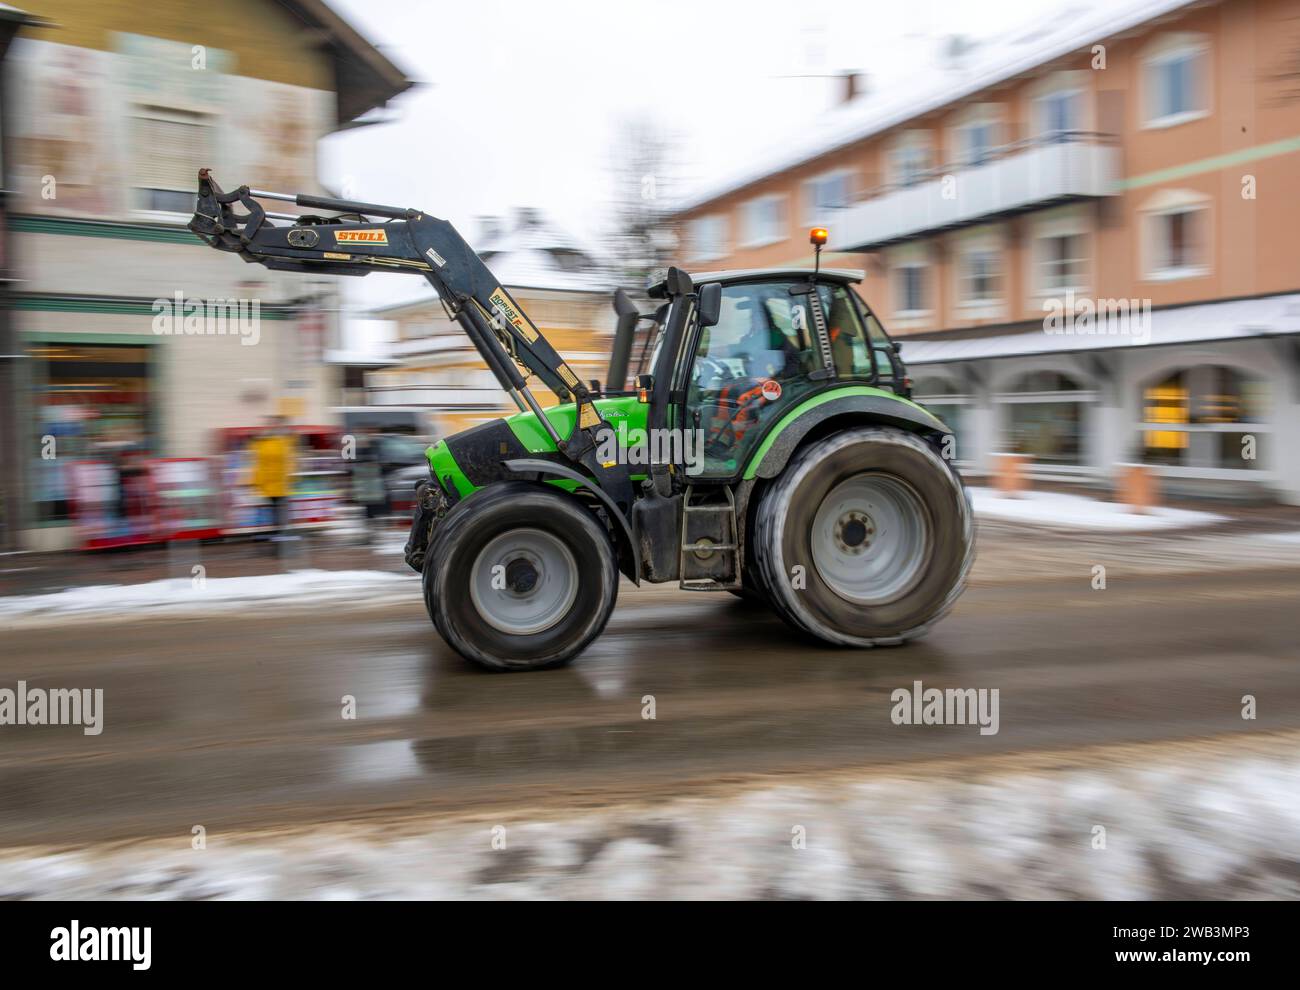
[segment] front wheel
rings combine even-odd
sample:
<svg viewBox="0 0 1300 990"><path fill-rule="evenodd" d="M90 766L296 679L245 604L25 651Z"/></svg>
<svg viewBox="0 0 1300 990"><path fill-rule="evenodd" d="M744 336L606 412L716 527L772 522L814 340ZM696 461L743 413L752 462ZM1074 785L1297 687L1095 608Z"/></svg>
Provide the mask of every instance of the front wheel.
<svg viewBox="0 0 1300 990"><path fill-rule="evenodd" d="M506 482L492 485L461 502L440 524L425 559L424 582L426 604L437 629L450 646L466 658L496 670L531 670L559 666L575 657L603 630L617 598L618 570L610 539L597 518L573 497L532 483Z"/></svg>
<svg viewBox="0 0 1300 990"><path fill-rule="evenodd" d="M858 427L833 435L798 452L763 497L756 516L755 553L767 595L777 612L791 625L831 643L856 646L894 645L922 635L952 606L961 591L973 554L973 530L970 509L958 476L919 436L888 427Z"/></svg>

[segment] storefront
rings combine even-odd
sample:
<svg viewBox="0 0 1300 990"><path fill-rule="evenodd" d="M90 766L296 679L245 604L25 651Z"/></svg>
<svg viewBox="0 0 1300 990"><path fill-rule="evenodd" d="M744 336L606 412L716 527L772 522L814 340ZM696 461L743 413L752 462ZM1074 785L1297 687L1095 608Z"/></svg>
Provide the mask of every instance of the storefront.
<svg viewBox="0 0 1300 990"><path fill-rule="evenodd" d="M1149 335L1140 340L1112 335L1060 335L1029 326L1001 335L907 338L903 351L916 382L916 400L933 407L955 432L958 464L974 479L991 471L993 454L1011 452L1028 455L1030 478L1111 487L1120 464L1141 463L1155 466L1165 492L1175 495L1279 500L1300 505L1300 446L1280 442L1285 427L1300 424L1300 293L1154 310Z"/></svg>
<svg viewBox="0 0 1300 990"><path fill-rule="evenodd" d="M31 472L33 521L39 525L70 520L77 497L75 478L86 462L100 464L116 477L120 513L129 516L131 479L138 474L134 466L143 458L154 455L156 375L153 346L135 343L83 343L50 341L28 343L25 350L31 374L30 428L33 434Z"/></svg>

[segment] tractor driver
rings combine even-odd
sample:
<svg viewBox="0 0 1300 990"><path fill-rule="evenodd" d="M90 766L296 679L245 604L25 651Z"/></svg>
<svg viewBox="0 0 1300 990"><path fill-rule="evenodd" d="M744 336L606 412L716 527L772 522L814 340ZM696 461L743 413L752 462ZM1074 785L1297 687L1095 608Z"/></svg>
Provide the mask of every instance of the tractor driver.
<svg viewBox="0 0 1300 990"><path fill-rule="evenodd" d="M745 332L725 351L733 366L739 364L739 374L720 375L713 383L718 389L706 437L706 449L712 456L723 457L740 449L747 433L756 426L769 399L763 395L763 385L770 380L788 381L802 374L812 351L800 342L810 334L787 299L768 295L765 286L753 294L734 300L734 319L745 322Z"/></svg>

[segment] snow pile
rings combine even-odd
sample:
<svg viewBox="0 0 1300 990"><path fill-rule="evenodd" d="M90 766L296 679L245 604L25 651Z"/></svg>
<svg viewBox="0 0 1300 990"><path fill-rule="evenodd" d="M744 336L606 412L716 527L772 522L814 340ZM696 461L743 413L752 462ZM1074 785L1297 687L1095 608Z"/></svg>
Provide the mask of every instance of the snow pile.
<svg viewBox="0 0 1300 990"><path fill-rule="evenodd" d="M254 604L315 608L323 604L376 604L392 600L410 601L418 592L418 575L374 570L337 570L306 569L277 574L223 578L162 579L138 584L77 587L42 595L0 597L0 620L119 616L129 618L149 614L202 614Z"/></svg>
<svg viewBox="0 0 1300 990"><path fill-rule="evenodd" d="M1077 495L1043 491L1029 491L1016 498L1004 497L992 489L972 486L968 490L976 516L1047 526L1115 531L1145 531L1205 526L1225 521L1224 517L1210 513L1165 507L1155 507L1142 514L1132 512L1125 504L1101 501Z"/></svg>
<svg viewBox="0 0 1300 990"><path fill-rule="evenodd" d="M1292 899L1300 895L1300 757L1294 733L1253 748L1250 740L1179 746L1117 747L1055 765L956 764L908 768L855 779L816 778L719 797L680 798L648 807L618 807L515 817L504 811L472 821L410 820L249 835L207 831L204 849L192 849L189 832L166 839L74 851L16 849L0 854L0 898L535 899L724 898L965 899Z"/></svg>

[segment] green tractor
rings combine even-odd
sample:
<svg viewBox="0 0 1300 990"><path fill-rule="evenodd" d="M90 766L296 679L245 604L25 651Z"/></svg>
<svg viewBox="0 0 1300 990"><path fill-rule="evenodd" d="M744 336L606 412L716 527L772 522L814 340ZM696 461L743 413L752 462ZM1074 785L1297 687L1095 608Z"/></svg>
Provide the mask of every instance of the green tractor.
<svg viewBox="0 0 1300 990"><path fill-rule="evenodd" d="M248 189L223 192L204 169L192 228L205 242L271 268L337 274L402 270L426 276L519 411L441 440L429 449L430 480L420 483L405 561L422 574L426 608L439 633L462 655L492 669L525 670L558 666L574 658L602 631L613 609L621 575L634 583L675 581L683 590L732 593L767 605L796 629L831 644L859 647L899 644L924 634L956 602L972 559L973 527L968 499L952 463L950 430L910 397L910 383L898 351L853 288L862 273L814 268L688 273L673 267L651 279L646 291L659 307L643 317L624 292L615 293L617 328L607 384L582 383L450 223L412 209ZM634 389L624 389L633 341L641 324L649 324ZM331 216L268 213L258 201L270 199L331 211ZM543 409L528 384L532 377L555 393L560 403ZM819 258L825 230L811 234Z"/></svg>

